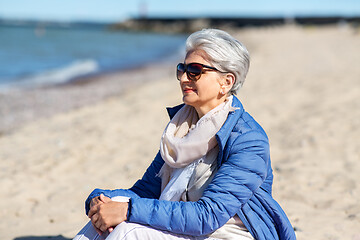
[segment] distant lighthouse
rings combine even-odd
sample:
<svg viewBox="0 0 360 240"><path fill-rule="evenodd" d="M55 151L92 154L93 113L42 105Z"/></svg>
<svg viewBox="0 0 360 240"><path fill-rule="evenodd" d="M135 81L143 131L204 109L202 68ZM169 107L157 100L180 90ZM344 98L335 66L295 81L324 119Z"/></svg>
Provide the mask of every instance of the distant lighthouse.
<svg viewBox="0 0 360 240"><path fill-rule="evenodd" d="M147 18L148 14L148 5L146 1L147 0L141 0L140 2L139 0L138 9L138 14L139 18Z"/></svg>

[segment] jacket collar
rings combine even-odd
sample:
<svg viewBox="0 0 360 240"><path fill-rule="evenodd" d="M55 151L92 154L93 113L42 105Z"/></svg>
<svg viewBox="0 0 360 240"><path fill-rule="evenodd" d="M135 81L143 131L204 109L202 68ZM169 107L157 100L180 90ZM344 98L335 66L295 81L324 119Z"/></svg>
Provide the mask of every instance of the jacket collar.
<svg viewBox="0 0 360 240"><path fill-rule="evenodd" d="M181 104L179 105L178 105L174 107L168 107L166 108L169 116L171 120L175 115L185 104Z"/></svg>
<svg viewBox="0 0 360 240"><path fill-rule="evenodd" d="M242 115L244 111L243 107L239 99L235 96L233 96L232 108L233 106L235 110L236 111L229 112L228 118L227 119L221 128L216 134L216 138L218 142L219 149L218 162L218 166L220 166L222 162L223 154L224 149L227 141L230 135L238 120Z"/></svg>
<svg viewBox="0 0 360 240"><path fill-rule="evenodd" d="M218 143L219 149L218 162L218 166L220 166L222 161L223 154L223 150L224 150L226 142L228 139L232 130L243 113L244 111L243 107L239 99L235 96L233 96L233 100L232 105L235 109L235 111L230 112L227 119L219 131L217 132L216 137ZM168 114L169 116L171 120L174 116L185 104L181 104L174 107L168 108L167 109Z"/></svg>
<svg viewBox="0 0 360 240"><path fill-rule="evenodd" d="M233 96L233 98L232 107L236 110L231 112L230 111L227 119L220 130L218 132L216 135L219 137L220 141L223 147L224 146L232 130L236 124L240 116L243 114L244 110L242 105L238 98L235 96Z"/></svg>

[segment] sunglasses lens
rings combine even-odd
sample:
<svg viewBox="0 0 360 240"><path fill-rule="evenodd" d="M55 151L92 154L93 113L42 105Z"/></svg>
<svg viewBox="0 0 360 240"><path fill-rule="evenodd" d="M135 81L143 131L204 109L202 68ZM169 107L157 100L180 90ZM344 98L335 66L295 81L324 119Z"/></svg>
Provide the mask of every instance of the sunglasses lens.
<svg viewBox="0 0 360 240"><path fill-rule="evenodd" d="M185 65L183 63L179 63L177 66L177 79L180 80L181 76L184 74L185 70Z"/></svg>
<svg viewBox="0 0 360 240"><path fill-rule="evenodd" d="M200 64L193 63L188 65L187 66L187 75L188 79L193 80L198 80L200 78L203 68Z"/></svg>
<svg viewBox="0 0 360 240"><path fill-rule="evenodd" d="M182 63L179 63L177 66L177 78L180 82L181 76L186 72L188 80L197 81L201 76L203 70L203 66L201 64L193 63L186 65Z"/></svg>

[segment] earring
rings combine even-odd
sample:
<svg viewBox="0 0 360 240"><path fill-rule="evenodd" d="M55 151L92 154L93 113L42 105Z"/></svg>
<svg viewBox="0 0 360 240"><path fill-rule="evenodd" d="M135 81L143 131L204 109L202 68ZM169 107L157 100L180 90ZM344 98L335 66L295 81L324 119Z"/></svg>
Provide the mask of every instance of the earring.
<svg viewBox="0 0 360 240"><path fill-rule="evenodd" d="M224 95L224 89L221 89L220 93L223 95Z"/></svg>

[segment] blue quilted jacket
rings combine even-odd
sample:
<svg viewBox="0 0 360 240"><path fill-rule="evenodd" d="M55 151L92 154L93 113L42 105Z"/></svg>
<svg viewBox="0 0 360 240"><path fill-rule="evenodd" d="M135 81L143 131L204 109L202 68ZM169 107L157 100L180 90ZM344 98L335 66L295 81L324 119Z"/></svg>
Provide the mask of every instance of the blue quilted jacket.
<svg viewBox="0 0 360 240"><path fill-rule="evenodd" d="M110 198L116 196L127 196L131 198L128 215L128 221L152 226L154 228L182 234L197 236L209 234L222 226L232 217L237 214L255 239L296 239L294 231L286 215L279 205L272 197L272 187L273 175L270 160L268 139L266 134L259 124L244 110L239 100L234 96L232 105L237 109L230 113L225 123L216 135L219 148L219 152L217 160L219 168L215 176L204 192L202 197L196 202L175 202L158 200L161 192L161 180L157 175L164 162L159 152L141 179L136 182L132 188L128 189L107 190L95 189L89 196L85 203L86 213L88 213L90 200L102 193ZM183 105L168 109L168 113L172 118Z"/></svg>

